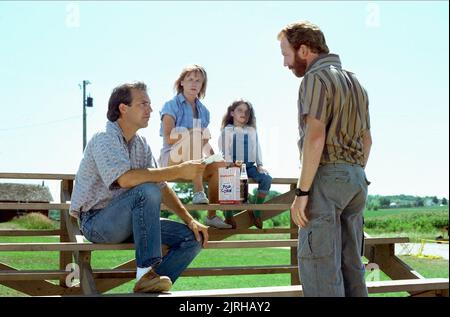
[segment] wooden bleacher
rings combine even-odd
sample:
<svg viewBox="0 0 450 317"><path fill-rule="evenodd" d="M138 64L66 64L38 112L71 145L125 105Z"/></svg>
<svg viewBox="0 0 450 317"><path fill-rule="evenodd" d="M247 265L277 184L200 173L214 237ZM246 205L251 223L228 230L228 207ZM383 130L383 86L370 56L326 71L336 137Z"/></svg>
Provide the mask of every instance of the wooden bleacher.
<svg viewBox="0 0 450 317"><path fill-rule="evenodd" d="M0 203L0 210L60 210L60 228L56 230L0 230L0 236L59 236L59 242L47 243L0 243L0 284L32 296L93 295L100 295L135 278L135 260L133 259L114 268L93 269L91 265L91 253L107 250L134 250L134 245L130 243L112 244L94 244L86 241L79 230L77 220L69 216L70 199L75 175L66 174L0 173L0 179L49 180L60 181L61 195L59 203ZM290 248L290 263L270 266L214 267L188 268L181 276L206 276L285 273L291 275L291 286L242 289L175 292L168 294L128 294L135 296L301 296L302 292L297 269L297 249L298 229L292 222L290 228L250 229L252 225L248 210L262 210L263 221L273 217L289 209L294 196L293 190L297 181L295 178L273 178L273 184L283 184L289 186L289 190L262 205L249 204L243 205L185 205L188 210L242 210L235 216L237 229L210 230L210 241L207 248L249 248L282 247ZM413 296L448 296L448 279L425 279L397 257L394 252L395 243L407 243L409 238L373 238L366 236L365 241L365 256L370 263L374 263L394 281L368 282L369 293L407 291ZM29 252L52 251L59 251L59 270L18 270L1 261L1 253L7 251ZM269 234L289 234L289 239L269 240L254 240L222 241L236 234ZM69 272L65 270L69 263L77 263L80 269L80 287L67 287L65 281ZM52 279L60 282L58 284L50 283ZM162 210L167 208L162 204Z"/></svg>

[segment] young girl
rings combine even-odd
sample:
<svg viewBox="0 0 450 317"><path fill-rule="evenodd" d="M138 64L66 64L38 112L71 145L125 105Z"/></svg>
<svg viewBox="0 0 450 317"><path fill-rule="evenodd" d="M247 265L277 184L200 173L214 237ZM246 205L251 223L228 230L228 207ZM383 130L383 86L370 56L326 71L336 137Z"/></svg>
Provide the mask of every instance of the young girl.
<svg viewBox="0 0 450 317"><path fill-rule="evenodd" d="M160 134L163 138L163 147L161 151L160 162L160 166L167 166L176 165L189 160L196 159L200 159L205 155L213 154L213 151L208 142L209 138L209 132L207 128L210 120L210 115L208 109L198 100L205 96L207 81L207 75L205 70L202 66L196 65L190 65L182 70L181 74L175 82L174 89L177 94L173 99L165 103L160 113L161 121L161 125ZM226 166L226 162L218 162L207 165L204 174L193 181L194 187L193 204L199 204L218 203L218 168ZM206 225L218 228L231 228L231 225L226 224L216 215L216 211L208 211L208 216L206 220ZM203 180L208 181L208 193L209 199L206 197L203 186Z"/></svg>
<svg viewBox="0 0 450 317"><path fill-rule="evenodd" d="M222 131L219 141L219 147L224 155L225 160L227 163L240 161L246 164L246 168L248 176L258 182L258 191L256 199L257 204L263 203L271 185L272 179L263 166L261 155L261 151L256 130L256 120L253 108L250 102L241 99L233 102L228 108L226 113L223 118L221 127ZM263 225L260 211L255 211L252 213L254 221L256 227L262 229ZM235 227L236 225L231 212L225 212L225 221Z"/></svg>

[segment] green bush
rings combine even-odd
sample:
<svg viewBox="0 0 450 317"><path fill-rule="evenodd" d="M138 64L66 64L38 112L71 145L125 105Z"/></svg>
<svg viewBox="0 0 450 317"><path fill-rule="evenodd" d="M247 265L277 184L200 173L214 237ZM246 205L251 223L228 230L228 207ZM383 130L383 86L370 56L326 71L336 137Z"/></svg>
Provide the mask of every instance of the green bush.
<svg viewBox="0 0 450 317"><path fill-rule="evenodd" d="M289 227L290 225L290 211L284 211L284 212L270 219L272 221L273 225L273 227Z"/></svg>
<svg viewBox="0 0 450 317"><path fill-rule="evenodd" d="M58 228L57 222L53 221L44 215L40 213L29 213L25 215L18 218L13 219L11 222L16 224L25 229L45 229L49 230Z"/></svg>
<svg viewBox="0 0 450 317"><path fill-rule="evenodd" d="M380 217L372 217L365 220L365 227L369 229L374 229L392 232L412 231L421 232L428 232L443 228L444 226L448 226L449 221L447 213L437 212L419 213L410 212L412 213L397 215L387 215Z"/></svg>

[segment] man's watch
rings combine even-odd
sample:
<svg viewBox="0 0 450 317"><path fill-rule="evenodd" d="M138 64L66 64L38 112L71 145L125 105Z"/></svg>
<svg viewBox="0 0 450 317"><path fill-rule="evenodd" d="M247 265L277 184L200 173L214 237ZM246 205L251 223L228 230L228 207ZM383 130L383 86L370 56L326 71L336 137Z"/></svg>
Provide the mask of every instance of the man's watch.
<svg viewBox="0 0 450 317"><path fill-rule="evenodd" d="M310 192L311 191L303 191L299 188L296 188L295 191L295 195L298 196L309 196Z"/></svg>

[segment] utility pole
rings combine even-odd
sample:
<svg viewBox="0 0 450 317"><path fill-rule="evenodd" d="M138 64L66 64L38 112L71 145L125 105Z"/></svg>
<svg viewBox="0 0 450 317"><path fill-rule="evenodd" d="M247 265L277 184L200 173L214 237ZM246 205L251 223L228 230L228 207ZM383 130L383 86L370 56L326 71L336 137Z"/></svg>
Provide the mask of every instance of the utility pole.
<svg viewBox="0 0 450 317"><path fill-rule="evenodd" d="M86 107L93 107L93 98L89 96L86 99L86 87L88 84L92 84L87 80L83 80L83 88L82 86L83 92L83 152L86 146L86 115L87 117L86 111Z"/></svg>

